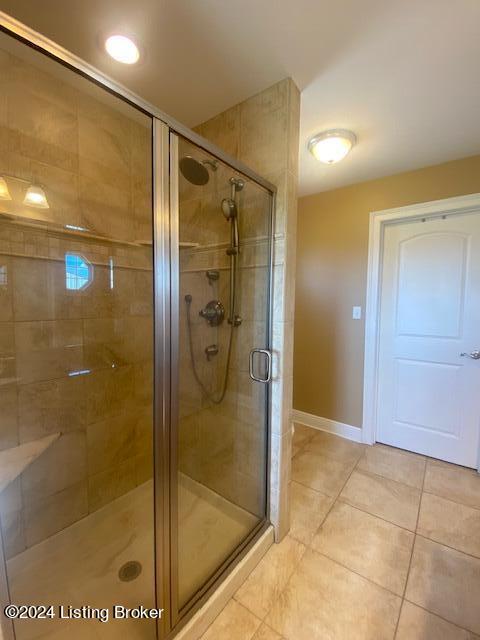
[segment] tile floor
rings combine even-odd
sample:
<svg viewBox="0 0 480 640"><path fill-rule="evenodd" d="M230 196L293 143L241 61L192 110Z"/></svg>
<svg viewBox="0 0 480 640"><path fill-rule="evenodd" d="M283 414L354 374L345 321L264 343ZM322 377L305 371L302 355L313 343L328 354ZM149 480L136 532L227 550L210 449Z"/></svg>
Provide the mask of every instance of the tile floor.
<svg viewBox="0 0 480 640"><path fill-rule="evenodd" d="M290 534L278 545L273 546L204 635L203 640L380 640L480 640L480 476L474 471L382 445L367 447L297 424L295 433L291 490L292 520Z"/></svg>

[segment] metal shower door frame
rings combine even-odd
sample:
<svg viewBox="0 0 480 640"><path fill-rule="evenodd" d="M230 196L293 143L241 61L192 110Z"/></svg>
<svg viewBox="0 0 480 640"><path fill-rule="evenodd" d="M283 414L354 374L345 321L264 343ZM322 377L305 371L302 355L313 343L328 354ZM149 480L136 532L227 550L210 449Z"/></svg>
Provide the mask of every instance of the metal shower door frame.
<svg viewBox="0 0 480 640"><path fill-rule="evenodd" d="M208 599L230 571L241 561L257 538L269 527L270 409L271 384L265 384L265 420L262 426L266 432L266 471L264 479L266 507L265 515L240 545L235 548L191 601L181 608L178 599L178 455L179 409L178 393L179 381L179 283L180 267L179 242L179 136L194 144L199 144L196 140L173 129L160 120L153 120L155 164L163 174L154 173L154 190L155 196L154 217L155 274L156 278L155 299L157 309L156 362L157 381L155 388L158 393L156 427L159 440L156 446L156 488L157 581L157 597L160 607L165 605L169 608L168 624L159 629L159 638L172 638ZM268 275L268 294L266 304L266 348L270 351L272 340L272 312L275 191L267 189L270 193ZM242 168L211 148L201 148L242 174ZM165 559L162 566L159 558Z"/></svg>

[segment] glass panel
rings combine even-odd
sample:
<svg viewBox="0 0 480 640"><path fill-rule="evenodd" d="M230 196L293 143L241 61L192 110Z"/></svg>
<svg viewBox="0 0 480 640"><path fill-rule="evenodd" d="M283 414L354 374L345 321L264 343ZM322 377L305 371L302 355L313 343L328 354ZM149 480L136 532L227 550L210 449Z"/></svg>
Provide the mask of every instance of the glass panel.
<svg viewBox="0 0 480 640"><path fill-rule="evenodd" d="M151 120L88 81L4 34L0 36L0 450L9 450L19 464L0 494L0 517L12 601L17 604L39 603L77 607L154 606L154 535L152 473L153 338ZM112 621L106 626L95 620L62 620L55 619L15 622L17 639L60 638L155 637L155 621Z"/></svg>
<svg viewBox="0 0 480 640"><path fill-rule="evenodd" d="M178 542L178 597L180 609L205 584L266 515L267 418L266 405L267 385L255 382L249 377L249 355L252 348L268 347L271 204L269 192L185 140L179 139L179 238L180 242L179 325ZM256 358L256 374L265 375L263 355Z"/></svg>

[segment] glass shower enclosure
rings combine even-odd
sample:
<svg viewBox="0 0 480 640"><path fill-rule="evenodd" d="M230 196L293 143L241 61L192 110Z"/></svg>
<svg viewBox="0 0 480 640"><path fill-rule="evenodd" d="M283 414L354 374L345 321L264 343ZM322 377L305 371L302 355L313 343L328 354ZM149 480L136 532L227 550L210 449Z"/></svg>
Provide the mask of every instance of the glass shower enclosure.
<svg viewBox="0 0 480 640"><path fill-rule="evenodd" d="M269 392L271 375L270 316L274 188L246 167L32 31L0 14L0 345L0 596L2 604L52 606L53 614L35 620L2 617L3 637L21 640L76 638L167 638L175 634L268 527ZM112 606L162 608L160 619L112 619ZM85 607L79 618L71 612Z"/></svg>

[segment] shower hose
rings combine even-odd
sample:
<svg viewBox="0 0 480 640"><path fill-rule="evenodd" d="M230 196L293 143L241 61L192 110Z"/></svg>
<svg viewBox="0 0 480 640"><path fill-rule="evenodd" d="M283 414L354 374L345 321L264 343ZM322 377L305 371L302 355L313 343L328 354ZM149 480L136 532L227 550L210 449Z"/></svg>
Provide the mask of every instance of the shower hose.
<svg viewBox="0 0 480 640"><path fill-rule="evenodd" d="M204 394L209 400L215 404L220 404L223 400L225 396L227 388L231 355L233 343L233 336L235 327L234 322L231 322L230 327L227 356L226 361L222 387L219 395L217 396L207 389L200 377L197 370L194 354L191 323L191 311L192 295L186 295L185 299L187 311L186 315L187 321L188 337L190 357L193 373L196 381Z"/></svg>

